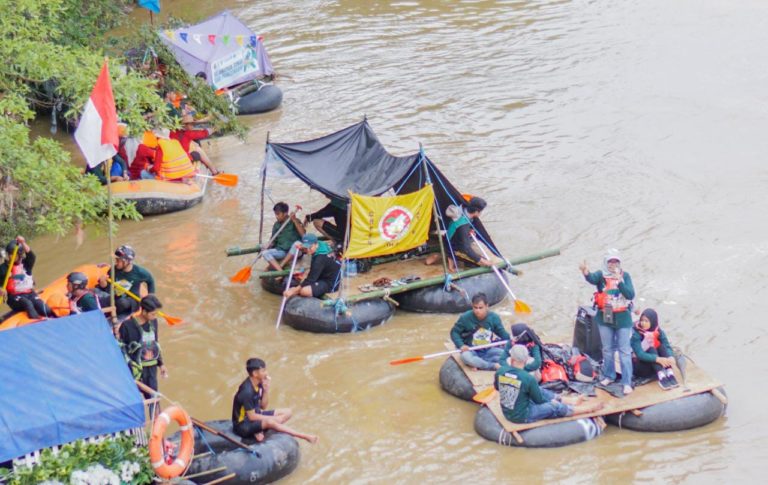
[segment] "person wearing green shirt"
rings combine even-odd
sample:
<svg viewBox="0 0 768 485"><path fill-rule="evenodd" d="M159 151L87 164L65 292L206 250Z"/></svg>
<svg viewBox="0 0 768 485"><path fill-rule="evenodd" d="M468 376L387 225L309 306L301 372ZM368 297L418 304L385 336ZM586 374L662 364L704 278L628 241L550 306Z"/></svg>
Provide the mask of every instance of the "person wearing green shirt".
<svg viewBox="0 0 768 485"><path fill-rule="evenodd" d="M67 277L67 286L70 309L71 314L77 314L95 310L100 310L102 307L102 301L100 297L104 297L105 306L109 306L109 295L95 289L90 291L87 287L88 283L88 276L81 272L72 272ZM101 294L96 294L97 290Z"/></svg>
<svg viewBox="0 0 768 485"><path fill-rule="evenodd" d="M504 353L503 349L499 346L473 350L469 348L489 344L496 341L509 340L509 335L503 327L500 317L494 312L488 310L487 295L481 292L472 296L472 309L462 314L452 328L450 333L451 339L457 348L461 349L461 360L471 368L482 370L493 370L499 368L499 363Z"/></svg>
<svg viewBox="0 0 768 485"><path fill-rule="evenodd" d="M130 291L140 298L147 295L155 293L155 282L151 273L146 269L133 262L136 255L135 251L130 245L123 245L115 250L114 277L118 287L115 291L115 304L118 317L128 315L138 310L138 303L121 289ZM97 288L106 293L110 293L110 285L107 279L108 275L103 275L98 279Z"/></svg>
<svg viewBox="0 0 768 485"><path fill-rule="evenodd" d="M559 397L549 390L540 388L535 379L524 368L529 357L528 349L523 345L514 345L510 350L510 356L505 364L495 372L494 386L499 392L501 408L505 418L514 423L531 423L544 419L551 419L589 413L601 409L603 405L599 401L592 403L584 403L582 396L570 400Z"/></svg>
<svg viewBox="0 0 768 485"><path fill-rule="evenodd" d="M541 380L542 350L543 345L540 339L533 329L523 323L512 324L510 328L511 339L504 347L504 354L500 362L505 362L509 356L509 352L514 344L519 344L525 346L529 352L529 357L523 369L528 372L535 378L537 382Z"/></svg>
<svg viewBox="0 0 768 485"><path fill-rule="evenodd" d="M621 367L621 382L624 394L632 393L632 351L630 343L632 332L632 319L631 314L632 300L635 296L635 291L630 274L622 270L620 253L615 249L609 249L604 257L602 270L590 272L585 261L579 267L586 281L598 288L594 298L598 310L594 318L597 324L601 338L603 363L602 369L603 377L600 383L605 386L610 384L616 380L616 372L614 360L614 354L618 350Z"/></svg>
<svg viewBox="0 0 768 485"><path fill-rule="evenodd" d="M659 326L657 313L654 309L648 308L643 311L639 320L633 329L631 340L631 346L638 360L634 364L634 376L641 378L645 378L654 376L658 377L659 386L666 391L679 385L672 369L675 364L674 353L666 334Z"/></svg>
<svg viewBox="0 0 768 485"><path fill-rule="evenodd" d="M288 260L292 258L298 250L295 243L300 240L305 233L305 229L300 220L296 217L295 212L289 214L289 206L284 202L279 202L272 207L277 221L273 225L270 241L271 242L267 249L262 252L262 256L268 264L267 271L272 270L278 271L282 270Z"/></svg>

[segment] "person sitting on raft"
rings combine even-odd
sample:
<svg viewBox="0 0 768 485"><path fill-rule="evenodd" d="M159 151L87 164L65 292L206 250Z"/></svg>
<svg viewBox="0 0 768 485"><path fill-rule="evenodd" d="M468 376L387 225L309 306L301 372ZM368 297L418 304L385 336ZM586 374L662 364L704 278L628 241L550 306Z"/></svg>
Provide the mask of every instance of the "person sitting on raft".
<svg viewBox="0 0 768 485"><path fill-rule="evenodd" d="M164 128L154 129L153 135L156 139L156 143L154 161L151 167L146 168L141 174L141 179L152 178L162 180L188 183L197 173L191 159L178 140L170 138L170 131ZM145 142L151 145L154 141L151 136L145 136Z"/></svg>
<svg viewBox="0 0 768 485"><path fill-rule="evenodd" d="M501 345L477 350L470 350L470 347L485 345L501 340L509 340L509 335L504 328L499 315L488 309L487 296L481 292L472 296L472 309L462 314L451 329L450 335L453 342L461 351L460 357L463 362L474 370L491 370L498 369L504 353Z"/></svg>
<svg viewBox="0 0 768 485"><path fill-rule="evenodd" d="M446 245L453 255L457 254L470 260L480 266L491 266L492 262L481 255L473 246L473 241L471 236L472 226L472 221L479 219L480 215L487 205L486 201L479 197L472 197L469 201L466 209L461 211L461 214L449 224L445 237ZM440 259L440 254L435 253L428 256L425 260L425 264L429 265L434 264ZM453 261L454 257L449 257L448 260L449 271L456 272ZM458 211L455 205L453 210Z"/></svg>
<svg viewBox="0 0 768 485"><path fill-rule="evenodd" d="M162 304L155 295L149 294L141 299L138 312L126 320L115 329L121 346L129 361L129 367L134 377L147 386L156 391L159 389L157 375L159 370L162 377L167 379L168 373L164 363L159 341L157 316ZM149 393L142 391L147 400L152 397ZM154 415L151 410L150 415Z"/></svg>
<svg viewBox="0 0 768 485"><path fill-rule="evenodd" d="M289 214L289 206L284 202L278 202L273 208L276 220L273 226L270 240L273 242L262 252L262 256L268 264L266 271L274 270L278 271L282 270L288 260L292 258L299 249L296 244L305 235L305 230L300 220L296 217L295 212ZM289 218L291 222L286 224ZM296 210L300 209L299 205Z"/></svg>
<svg viewBox="0 0 768 485"><path fill-rule="evenodd" d="M208 137L215 131L211 128L195 129L195 123L204 123L208 119L195 120L192 114L187 113L182 116L182 129L176 130L170 132L170 138L178 140L184 150L190 158L194 161L202 163L212 175L217 175L219 172L215 167L197 142L197 141Z"/></svg>
<svg viewBox="0 0 768 485"><path fill-rule="evenodd" d="M527 348L523 345L514 345L510 350L510 356L501 368L497 370L494 380L494 387L499 391L501 408L506 419L514 423L531 423L545 419L559 418L589 413L602 409L603 405L600 401L590 404L585 404L581 395L574 399L562 398L557 396L551 391L541 388L534 378L524 368L530 356Z"/></svg>
<svg viewBox="0 0 768 485"><path fill-rule="evenodd" d="M306 233L301 240L301 252L311 255L311 262L309 272L301 282L299 286L289 288L284 292L284 296L289 298L295 295L318 298L325 294L336 291L340 283L340 263L334 256L330 246L324 241L319 241L317 236L312 233Z"/></svg>
<svg viewBox="0 0 768 485"><path fill-rule="evenodd" d="M123 127L118 148L118 154L126 161L128 168L128 175L131 180L148 179L155 178L151 171L155 162L155 158L157 145L157 137L150 131L146 131L141 138L127 136L127 127ZM122 129L119 123L119 131Z"/></svg>
<svg viewBox="0 0 768 485"><path fill-rule="evenodd" d="M675 364L674 354L666 334L659 326L657 312L649 308L642 312L640 319L634 326L631 341L631 346L637 359L633 367L634 375L641 378L647 378L656 375L660 386L665 391L679 386L671 366Z"/></svg>
<svg viewBox="0 0 768 485"><path fill-rule="evenodd" d="M318 232L331 239L337 244L343 244L345 239L347 219L347 206L344 200L329 196L330 202L322 208L315 212L305 216L305 225L311 221ZM324 220L326 218L332 218L334 223Z"/></svg>
<svg viewBox="0 0 768 485"><path fill-rule="evenodd" d="M635 291L629 273L622 270L619 252L615 249L611 249L606 252L603 262L603 269L590 273L585 260L579 267L586 281L597 287L597 292L593 295L598 310L594 318L599 330L602 346L603 377L600 383L605 386L615 381L616 377L614 354L618 349L622 377L623 393L628 394L632 392L632 352L630 342L632 331L631 303L635 295Z"/></svg>
<svg viewBox="0 0 768 485"><path fill-rule="evenodd" d="M53 318L57 317L54 313L35 291L32 271L36 261L36 256L22 236L18 236L5 247L9 258L17 251L13 266L9 268L10 260L0 265L0 277L8 279L5 289L0 288L0 293L7 294L7 304L14 312L26 312L30 319L38 319L48 317Z"/></svg>
<svg viewBox="0 0 768 485"><path fill-rule="evenodd" d="M504 353L501 362L505 362L508 357L512 346L516 344L525 346L528 349L529 357L523 369L528 372L535 378L537 382L541 381L542 348L543 346L540 339L533 329L523 323L517 323L510 326L510 340L504 347Z"/></svg>
<svg viewBox="0 0 768 485"><path fill-rule="evenodd" d="M246 363L246 369L248 376L240 385L233 399L232 416L233 432L244 439L254 439L259 442L264 441L264 431L269 429L303 439L311 443L317 443L318 436L302 433L294 430L284 425L292 416L292 409L282 408L271 410L267 410L269 402L271 378L267 372L265 361L258 358L250 358Z"/></svg>
<svg viewBox="0 0 768 485"><path fill-rule="evenodd" d="M81 272L71 272L67 277L67 288L70 314L78 314L95 310L100 310L102 307L102 300L109 302L109 295L99 291L98 295L95 289L91 290L87 289L88 279L87 275Z"/></svg>
<svg viewBox="0 0 768 485"><path fill-rule="evenodd" d="M116 314L125 315L136 311L137 307L136 301L123 292L119 290L121 289L133 292L136 296L141 297L151 293L155 293L155 282L151 273L146 269L133 262L136 254L133 248L128 245L122 245L115 251L114 274L118 288L115 289L115 298ZM111 292L108 280L108 275L101 275L98 280L97 288L107 293Z"/></svg>
<svg viewBox="0 0 768 485"><path fill-rule="evenodd" d="M129 174L126 161L120 155L115 155L110 162L110 182L117 182L129 180ZM107 185L107 180L105 174L105 166L107 162L103 162L94 167L87 166L85 170L85 174L91 174L97 177L102 185Z"/></svg>

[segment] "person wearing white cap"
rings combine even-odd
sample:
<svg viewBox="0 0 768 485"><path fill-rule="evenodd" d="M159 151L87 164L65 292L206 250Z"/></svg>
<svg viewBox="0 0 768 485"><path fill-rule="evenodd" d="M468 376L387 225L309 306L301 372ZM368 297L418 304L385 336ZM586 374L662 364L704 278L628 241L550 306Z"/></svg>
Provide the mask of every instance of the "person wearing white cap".
<svg viewBox="0 0 768 485"><path fill-rule="evenodd" d="M584 403L582 396L570 400L558 396L546 389L541 388L536 381L524 368L529 357L528 349L523 345L518 344L511 347L506 364L495 373L494 386L499 392L501 408L505 418L514 423L530 423L545 419L550 419L590 413L603 408L602 402Z"/></svg>
<svg viewBox="0 0 768 485"><path fill-rule="evenodd" d="M597 290L594 295L595 304L598 310L594 318L597 324L600 334L602 346L603 366L603 377L600 383L605 386L610 384L616 380L616 373L614 355L618 350L621 369L621 380L624 394L632 393L632 351L630 343L633 324L631 316L632 300L635 296L635 291L630 274L622 270L620 252L615 249L609 249L604 256L603 268L594 272L590 272L585 261L581 263L579 267L586 281L595 286Z"/></svg>

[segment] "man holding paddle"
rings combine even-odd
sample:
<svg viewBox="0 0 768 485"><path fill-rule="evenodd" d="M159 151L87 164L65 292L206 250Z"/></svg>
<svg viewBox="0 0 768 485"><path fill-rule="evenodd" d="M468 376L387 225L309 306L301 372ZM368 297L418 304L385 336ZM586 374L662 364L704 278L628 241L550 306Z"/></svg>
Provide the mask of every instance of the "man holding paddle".
<svg viewBox="0 0 768 485"><path fill-rule="evenodd" d="M303 439L313 444L317 442L318 437L296 431L284 425L292 416L292 410L285 408L267 410L269 399L270 384L271 378L267 372L265 362L258 358L250 358L246 363L246 369L248 376L240 385L233 399L232 421L234 433L243 438L250 438L260 442L264 440L264 431L270 429Z"/></svg>
<svg viewBox="0 0 768 485"><path fill-rule="evenodd" d="M472 310L462 314L454 325L450 333L452 342L461 350L461 361L475 370L493 370L499 368L499 363L504 353L503 349L499 347L490 347L474 350L469 348L490 344L494 341L509 340L509 335L503 326L499 315L488 309L487 297L483 292L475 294L472 298Z"/></svg>
<svg viewBox="0 0 768 485"><path fill-rule="evenodd" d="M115 303L118 316L133 313L136 309L136 304L121 289L130 291L141 297L151 293L155 293L155 282L151 273L146 269L133 262L136 256L135 250L130 245L122 245L114 253L115 260L114 269L115 281L120 288L116 289ZM97 288L107 293L111 292L107 275L101 275L98 280Z"/></svg>
<svg viewBox="0 0 768 485"><path fill-rule="evenodd" d="M305 233L305 229L302 223L296 216L296 212L290 213L288 204L284 202L279 202L272 207L276 218L272 230L269 248L262 252L262 256L268 264L266 271L274 270L278 271L282 270L286 263L299 249L295 243L301 240ZM297 206L297 210L302 207ZM290 223L286 222L290 219Z"/></svg>

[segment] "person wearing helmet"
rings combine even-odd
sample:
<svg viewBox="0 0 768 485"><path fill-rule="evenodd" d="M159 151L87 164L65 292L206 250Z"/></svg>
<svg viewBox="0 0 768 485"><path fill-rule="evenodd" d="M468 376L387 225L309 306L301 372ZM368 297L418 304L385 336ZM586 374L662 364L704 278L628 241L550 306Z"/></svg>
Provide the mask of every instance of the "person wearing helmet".
<svg viewBox="0 0 768 485"><path fill-rule="evenodd" d="M88 276L81 272L72 272L67 277L67 287L70 310L70 314L77 314L95 310L100 310L105 302L108 304L109 296L104 294L97 294L95 290L91 290L87 288L88 282Z"/></svg>
<svg viewBox="0 0 768 485"><path fill-rule="evenodd" d="M159 341L157 317L162 305L158 298L151 293L141 299L139 311L123 322L117 330L118 339L129 362L129 366L135 378L154 390L158 390L158 368L163 379L168 375L163 359ZM145 393L146 398L152 397Z"/></svg>
<svg viewBox="0 0 768 485"><path fill-rule="evenodd" d="M614 354L618 350L621 369L622 382L624 395L633 392L632 383L633 370L631 340L633 324L631 314L632 300L635 296L635 291L630 274L622 270L620 252L615 249L609 249L604 256L602 269L590 273L585 260L579 267L586 281L598 288L593 297L598 310L594 318L598 326L602 344L603 370L601 385L606 386L614 382L616 378L616 372L614 360Z"/></svg>
<svg viewBox="0 0 768 485"><path fill-rule="evenodd" d="M155 292L155 280L149 271L133 262L136 254L133 248L128 245L121 245L115 252L114 274L116 283L120 287L115 289L115 303L118 315L123 315L137 310L136 302L127 295L121 292L120 288L130 291L139 297ZM99 279L97 288L107 293L111 292L108 280L108 275L102 275Z"/></svg>
<svg viewBox="0 0 768 485"><path fill-rule="evenodd" d="M498 390L502 411L506 419L514 423L531 423L544 419L551 419L588 413L596 411L603 407L602 402L584 403L582 395L574 399L562 398L547 389L542 389L536 381L524 368L529 358L529 352L525 345L516 344L511 347L508 358L504 364L496 373L494 379L494 388Z"/></svg>
<svg viewBox="0 0 768 485"><path fill-rule="evenodd" d="M34 288L34 281L32 277L32 271L36 261L36 256L22 236L18 236L6 246L9 261L0 265L0 277L4 278L6 274L10 275L5 289L0 288L0 292L3 296L7 296L7 304L14 312L26 312L31 319L38 319L48 317L55 318L56 316L48 306L39 296ZM16 251L16 257L9 273L9 263L14 251Z"/></svg>

